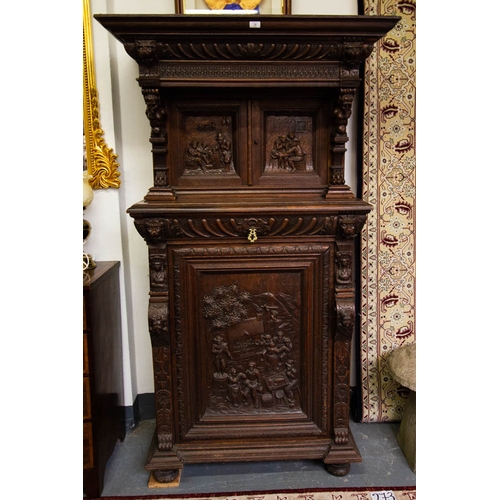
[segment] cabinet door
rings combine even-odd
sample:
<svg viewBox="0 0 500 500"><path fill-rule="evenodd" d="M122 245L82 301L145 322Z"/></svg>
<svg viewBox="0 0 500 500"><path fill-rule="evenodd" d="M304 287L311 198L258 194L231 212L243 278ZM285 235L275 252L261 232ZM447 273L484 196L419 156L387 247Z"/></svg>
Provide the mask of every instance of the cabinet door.
<svg viewBox="0 0 500 500"><path fill-rule="evenodd" d="M330 428L331 346L330 324L331 296L332 244L319 242L296 244L212 245L169 248L173 266L172 323L177 381L176 391L178 432L177 441L181 443L199 439L292 437L313 436L320 438L328 436Z"/></svg>

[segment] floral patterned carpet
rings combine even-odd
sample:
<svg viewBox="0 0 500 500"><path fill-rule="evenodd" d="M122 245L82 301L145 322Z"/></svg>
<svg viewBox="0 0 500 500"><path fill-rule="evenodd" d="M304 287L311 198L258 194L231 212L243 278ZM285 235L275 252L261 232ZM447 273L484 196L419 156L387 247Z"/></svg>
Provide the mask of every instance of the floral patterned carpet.
<svg viewBox="0 0 500 500"><path fill-rule="evenodd" d="M361 337L360 341L361 401L358 419L367 422L396 421L401 419L405 401L409 395L408 391L393 380L387 367L387 355L396 348L416 341L415 306L415 168L416 34L416 0L364 0L364 15L397 15L402 19L376 46L365 67L363 138L363 165L362 198L374 206L361 237Z"/></svg>

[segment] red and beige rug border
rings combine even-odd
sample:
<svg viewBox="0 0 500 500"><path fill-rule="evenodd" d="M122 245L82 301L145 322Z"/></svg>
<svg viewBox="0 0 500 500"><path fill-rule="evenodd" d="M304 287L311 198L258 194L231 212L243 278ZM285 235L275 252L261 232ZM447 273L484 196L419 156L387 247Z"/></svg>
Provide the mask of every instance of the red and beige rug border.
<svg viewBox="0 0 500 500"><path fill-rule="evenodd" d="M209 499L232 500L416 500L416 487L355 487L351 488L322 488L267 491L239 492L232 493L188 494L155 495L137 496L122 496L102 497L103 500L160 500L164 499L173 500L178 499L186 500L190 499L197 500Z"/></svg>

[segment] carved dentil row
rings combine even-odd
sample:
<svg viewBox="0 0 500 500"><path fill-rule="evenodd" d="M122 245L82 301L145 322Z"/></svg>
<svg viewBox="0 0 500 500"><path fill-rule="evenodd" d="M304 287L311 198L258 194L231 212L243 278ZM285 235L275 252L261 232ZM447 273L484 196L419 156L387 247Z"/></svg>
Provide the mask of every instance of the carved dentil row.
<svg viewBox="0 0 500 500"><path fill-rule="evenodd" d="M180 238L223 238L248 237L250 230L254 229L257 237L266 236L298 236L335 235L341 237L353 237L360 233L367 216L363 214L358 215L342 215L330 216L320 215L314 216L310 215L290 217L286 216L252 217L217 217L213 216L196 218L185 217L165 218L141 218L135 220L135 225L138 231L147 242L156 242Z"/></svg>
<svg viewBox="0 0 500 500"><path fill-rule="evenodd" d="M314 61L343 61L348 63L357 64L366 59L373 50L373 44L357 40L347 40L329 43L296 42L287 40L261 43L247 42L222 43L201 41L191 41L171 42L152 39L140 39L124 43L125 49L130 56L141 64L146 65L153 64L159 61L188 60L211 60L274 61L295 61L299 60Z"/></svg>

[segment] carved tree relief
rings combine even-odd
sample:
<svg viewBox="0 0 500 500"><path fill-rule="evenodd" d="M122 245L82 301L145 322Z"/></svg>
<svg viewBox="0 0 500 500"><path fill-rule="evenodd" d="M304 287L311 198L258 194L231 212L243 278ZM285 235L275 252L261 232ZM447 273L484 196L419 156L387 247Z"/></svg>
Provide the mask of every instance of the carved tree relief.
<svg viewBox="0 0 500 500"><path fill-rule="evenodd" d="M237 284L228 286L219 286L203 297L203 315L206 321L206 331L212 346L213 370L207 414L224 414L259 411L287 412L300 410L298 368L300 358L298 348L298 302L286 294L269 292L254 294L241 289Z"/></svg>

